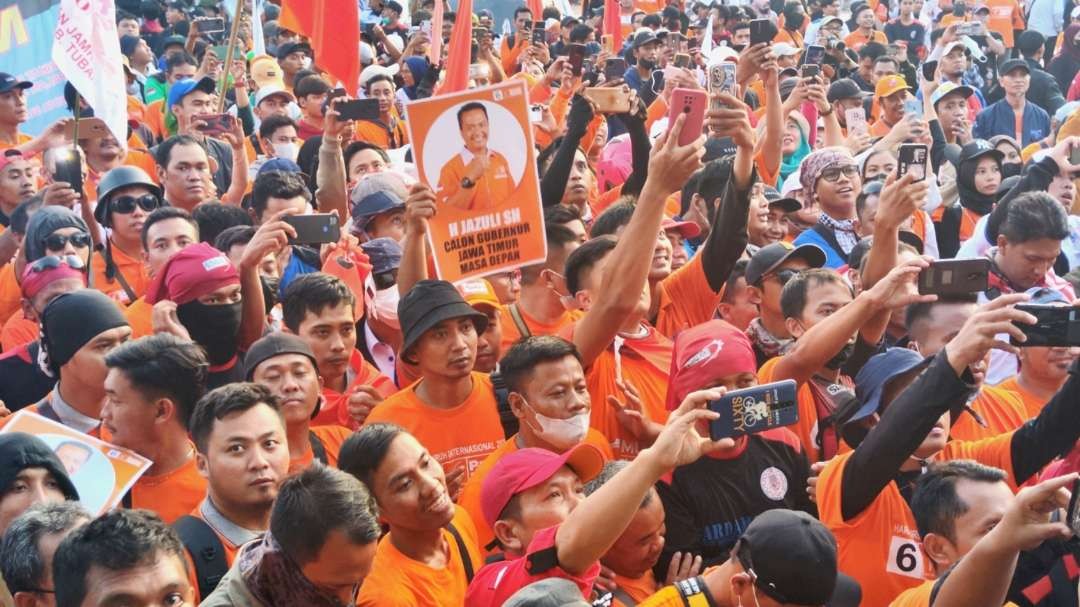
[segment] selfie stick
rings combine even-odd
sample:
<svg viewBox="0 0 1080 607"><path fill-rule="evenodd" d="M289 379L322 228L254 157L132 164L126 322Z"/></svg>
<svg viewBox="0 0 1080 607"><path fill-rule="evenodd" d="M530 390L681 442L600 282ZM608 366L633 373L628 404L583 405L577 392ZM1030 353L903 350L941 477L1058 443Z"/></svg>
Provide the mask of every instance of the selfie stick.
<svg viewBox="0 0 1080 607"><path fill-rule="evenodd" d="M242 12L244 4L244 0L236 0L233 21L231 25L226 53L225 64L221 81L221 87L219 95L217 111L218 114L223 113L226 96L226 86L231 70L236 40L238 36L239 26L242 16Z"/></svg>

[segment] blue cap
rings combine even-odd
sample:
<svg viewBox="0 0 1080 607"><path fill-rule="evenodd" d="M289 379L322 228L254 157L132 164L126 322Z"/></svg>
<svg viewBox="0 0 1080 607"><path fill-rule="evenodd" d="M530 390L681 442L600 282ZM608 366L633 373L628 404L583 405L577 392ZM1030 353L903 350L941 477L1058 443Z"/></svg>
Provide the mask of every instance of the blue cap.
<svg viewBox="0 0 1080 607"><path fill-rule="evenodd" d="M289 173L301 173L303 169L295 162L285 158L270 158L260 166L256 174L256 177L268 171L279 171Z"/></svg>
<svg viewBox="0 0 1080 607"><path fill-rule="evenodd" d="M200 90L208 94L213 94L216 89L216 84L214 80L208 76L204 76L198 80L192 79L184 79L174 82L169 89L168 96L168 108L170 109L176 105L180 105L185 96L196 90Z"/></svg>
<svg viewBox="0 0 1080 607"><path fill-rule="evenodd" d="M1053 288L1045 287L1034 287L1025 292L1031 297L1028 303L1045 305L1055 303L1059 303L1070 304L1069 300L1059 291Z"/></svg>
<svg viewBox="0 0 1080 607"><path fill-rule="evenodd" d="M28 81L20 81L10 74L0 72L0 93L5 93L17 88L22 89L28 89L34 85Z"/></svg>
<svg viewBox="0 0 1080 607"><path fill-rule="evenodd" d="M404 201L393 192L386 190L381 190L369 194L355 203L351 209L351 214L357 227L363 229L369 219L377 215L390 210L404 207Z"/></svg>
<svg viewBox="0 0 1080 607"><path fill-rule="evenodd" d="M362 250L367 255L372 266L372 274L378 274L396 269L400 266L402 255L402 248L396 240L386 237L382 237L361 243Z"/></svg>
<svg viewBox="0 0 1080 607"><path fill-rule="evenodd" d="M893 378L930 363L931 358L925 358L916 352L906 348L895 347L888 349L883 353L871 357L858 373L855 382L856 396L861 405L847 422L852 422L865 418L879 410L883 391Z"/></svg>

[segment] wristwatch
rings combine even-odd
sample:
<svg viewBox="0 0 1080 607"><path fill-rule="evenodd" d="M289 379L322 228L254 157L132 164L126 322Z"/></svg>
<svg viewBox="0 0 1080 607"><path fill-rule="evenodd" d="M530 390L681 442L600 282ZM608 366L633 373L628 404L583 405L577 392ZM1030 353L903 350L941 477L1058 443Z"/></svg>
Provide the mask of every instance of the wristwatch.
<svg viewBox="0 0 1080 607"><path fill-rule="evenodd" d="M465 176L461 181L461 187L466 189L470 189L475 187L476 183L471 179Z"/></svg>

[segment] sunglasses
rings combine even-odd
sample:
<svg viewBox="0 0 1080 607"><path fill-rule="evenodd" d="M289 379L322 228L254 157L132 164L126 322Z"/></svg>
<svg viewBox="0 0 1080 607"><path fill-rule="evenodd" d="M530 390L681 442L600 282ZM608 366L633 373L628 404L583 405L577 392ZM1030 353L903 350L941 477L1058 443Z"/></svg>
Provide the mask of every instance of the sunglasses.
<svg viewBox="0 0 1080 607"><path fill-rule="evenodd" d="M33 262L30 266L31 272L37 273L58 268L62 265L66 265L74 269L79 270L83 269L85 265L82 259L76 256L70 255L64 256L45 256Z"/></svg>
<svg viewBox="0 0 1080 607"><path fill-rule="evenodd" d="M849 179L852 179L859 175L859 170L857 166L853 165L847 165L840 167L831 167L824 169L821 173L820 177L826 181L832 183L839 181L841 174Z"/></svg>
<svg viewBox="0 0 1080 607"><path fill-rule="evenodd" d="M768 278L773 277L777 280L781 287L785 285L801 271L793 269L782 269L762 276L760 282L763 283Z"/></svg>
<svg viewBox="0 0 1080 607"><path fill-rule="evenodd" d="M88 248L91 244L91 238L89 234L84 232L80 232L69 235L51 234L43 240L46 249L55 251L62 250L69 241L75 248Z"/></svg>
<svg viewBox="0 0 1080 607"><path fill-rule="evenodd" d="M146 212L150 212L159 207L161 203L158 197L152 194L145 194L138 197L128 195L118 197L112 200L111 207L112 211L122 214L132 214L137 206Z"/></svg>

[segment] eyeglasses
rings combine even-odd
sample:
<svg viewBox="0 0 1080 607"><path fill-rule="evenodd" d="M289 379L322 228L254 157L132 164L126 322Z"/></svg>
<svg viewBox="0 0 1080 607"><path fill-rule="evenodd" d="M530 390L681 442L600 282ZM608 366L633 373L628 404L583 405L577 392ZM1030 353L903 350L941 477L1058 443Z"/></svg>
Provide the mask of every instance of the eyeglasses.
<svg viewBox="0 0 1080 607"><path fill-rule="evenodd" d="M763 283L767 278L773 277L777 280L781 287L785 285L801 271L792 269L781 269L763 276L760 281Z"/></svg>
<svg viewBox="0 0 1080 607"><path fill-rule="evenodd" d="M36 273L58 268L65 264L73 269L80 270L85 267L85 263L81 258L71 255L64 256L46 256L34 261L30 266L30 271Z"/></svg>
<svg viewBox="0 0 1080 607"><path fill-rule="evenodd" d="M44 244L46 249L55 251L62 250L69 241L75 248L86 248L90 246L91 242L91 238L89 234L85 232L79 232L69 235L51 234L44 239Z"/></svg>
<svg viewBox="0 0 1080 607"><path fill-rule="evenodd" d="M152 194L145 194L139 197L129 196L121 196L113 199L110 206L112 211L122 214L132 214L137 206L147 212L151 212L160 206L161 203L158 197Z"/></svg>
<svg viewBox="0 0 1080 607"><path fill-rule="evenodd" d="M828 182L833 183L837 182L842 175L850 179L855 178L859 173L858 167L854 165L847 165L840 167L830 167L823 170L820 175L821 178Z"/></svg>

